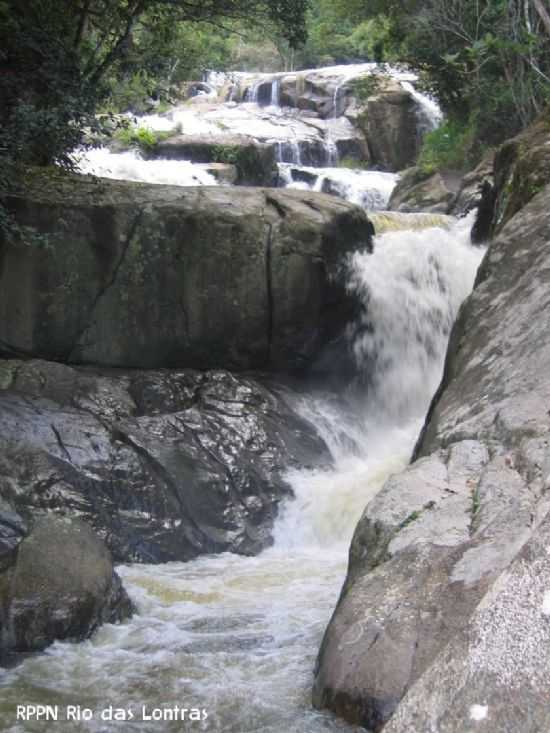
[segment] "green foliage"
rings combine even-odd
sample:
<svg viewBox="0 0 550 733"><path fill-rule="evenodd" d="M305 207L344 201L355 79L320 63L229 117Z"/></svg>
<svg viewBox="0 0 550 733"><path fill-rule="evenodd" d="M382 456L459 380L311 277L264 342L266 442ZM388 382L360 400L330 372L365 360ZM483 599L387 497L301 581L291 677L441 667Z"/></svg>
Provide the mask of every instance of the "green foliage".
<svg viewBox="0 0 550 733"><path fill-rule="evenodd" d="M468 126L475 117L475 131L482 145L496 145L528 125L550 102L550 24L544 14L544 3L519 0L376 0L333 0L331 12L334 22L352 23L354 29L349 38L348 53L384 60L400 60L423 72L443 106L448 117ZM323 0L315 0L318 7L323 6Z"/></svg>
<svg viewBox="0 0 550 733"><path fill-rule="evenodd" d="M354 94L360 102L365 103L369 97L376 95L380 90L380 79L375 75L371 76L367 75L355 79L351 84Z"/></svg>
<svg viewBox="0 0 550 733"><path fill-rule="evenodd" d="M461 170L466 169L472 165L477 157L474 146L475 145L476 129L474 124L467 125L455 120L446 120L440 127L425 136L417 164L426 175L430 174L442 169L454 169Z"/></svg>
<svg viewBox="0 0 550 733"><path fill-rule="evenodd" d="M422 513L418 511L414 511L407 516L399 526L399 531L405 528L411 524L419 519Z"/></svg>
<svg viewBox="0 0 550 733"><path fill-rule="evenodd" d="M236 165L239 164L243 150L240 146L222 145L215 145L212 149L213 152L212 157L213 162L219 163L232 164Z"/></svg>

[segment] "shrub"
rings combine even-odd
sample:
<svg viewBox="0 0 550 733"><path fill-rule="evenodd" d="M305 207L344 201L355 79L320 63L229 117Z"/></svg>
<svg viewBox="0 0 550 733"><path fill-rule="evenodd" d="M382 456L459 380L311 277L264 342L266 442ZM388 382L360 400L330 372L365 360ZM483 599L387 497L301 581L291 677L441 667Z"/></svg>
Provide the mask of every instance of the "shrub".
<svg viewBox="0 0 550 733"><path fill-rule="evenodd" d="M430 174L442 169L455 169L462 170L473 166L480 157L480 151L475 148L476 128L475 121L465 124L455 120L448 119L438 128L426 134L422 145L417 164L425 174Z"/></svg>

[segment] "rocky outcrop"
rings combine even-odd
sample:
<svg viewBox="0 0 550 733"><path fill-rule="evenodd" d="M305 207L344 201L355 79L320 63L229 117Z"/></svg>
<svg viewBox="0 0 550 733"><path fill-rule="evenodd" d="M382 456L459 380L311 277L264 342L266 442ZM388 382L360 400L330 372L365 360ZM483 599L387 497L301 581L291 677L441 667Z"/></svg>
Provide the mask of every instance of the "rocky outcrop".
<svg viewBox="0 0 550 733"><path fill-rule="evenodd" d="M514 138L506 142L495 154L494 173L496 198L493 225L493 230L499 232L510 218L543 189L550 178L550 106L542 116L533 124Z"/></svg>
<svg viewBox="0 0 550 733"><path fill-rule="evenodd" d="M260 368L293 370L306 368L325 344L342 332L357 306L347 293L340 266L348 253L369 245L368 219L362 210L332 197L305 192L221 187L183 188L73 177L45 180L37 175L25 193L4 198L22 226L32 226L42 237L35 246L0 243L0 348L5 354L33 356L65 362L139 368L175 367L247 369Z"/></svg>
<svg viewBox="0 0 550 733"><path fill-rule="evenodd" d="M373 163L389 171L400 170L406 167L415 160L418 152L417 141L417 129L416 106L411 96L406 91L395 91L397 92L380 94L368 100L364 124Z"/></svg>
<svg viewBox="0 0 550 733"><path fill-rule="evenodd" d="M413 89L405 87L381 67L376 70L370 64L274 74L235 74L232 79L218 87L219 98L203 97L165 114L165 119L181 126L183 133L177 147L159 143L157 154L172 153L178 149L188 155L198 155L195 147L202 138L206 143L210 137L219 139L221 144L231 144L231 138L237 137L272 147L279 162L319 166L335 165L337 155L342 159L349 158L387 170L396 171L412 165L418 154L423 134L433 123ZM188 138L194 149L182 146ZM199 136L192 134L191 130L199 130Z"/></svg>
<svg viewBox="0 0 550 733"><path fill-rule="evenodd" d="M55 640L67 640L78 641L88 637L101 623L121 621L132 613L132 605L121 585L120 578L114 573L110 553L86 524L72 519L49 516L38 517L28 526L16 512L0 512L0 611L0 660L9 653L40 651ZM10 478L2 476L3 489ZM6 537L10 537L10 547L8 552Z"/></svg>
<svg viewBox="0 0 550 733"><path fill-rule="evenodd" d="M451 338L443 382L430 411L413 463L405 472L391 478L367 508L354 534L346 583L319 653L313 698L317 707L328 707L349 720L378 732L394 715L386 729L394 733L421 731L464 733L482 720L485 731L520 729L526 733L548 729L548 588L549 570L548 551L550 451L549 443L550 341L546 315L550 307L550 291L546 285L550 272L550 188L550 184L508 222L490 247L479 272L475 290L462 309Z"/></svg>
<svg viewBox="0 0 550 733"><path fill-rule="evenodd" d="M399 180L393 192L388 206L389 210L406 213L424 212L445 214L450 213L451 206L455 200L460 183L460 175L443 172L427 173L418 167L412 167L402 172Z"/></svg>
<svg viewBox="0 0 550 733"><path fill-rule="evenodd" d="M51 514L78 518L90 524L110 548L116 561L160 562L191 559L202 553L229 551L245 554L256 553L271 543L271 530L279 502L292 493L283 475L288 468L313 466L330 461L328 451L310 424L297 417L281 395L269 390L250 377L234 377L227 372L165 371L128 372L76 369L52 362L0 360L0 501L7 501L24 517L34 518ZM9 526L7 540L0 530L0 543L14 543L9 534L18 530Z"/></svg>
<svg viewBox="0 0 550 733"><path fill-rule="evenodd" d="M151 153L151 157L173 160L187 160L194 163L209 164L230 164L236 167L236 176L232 183L245 186L275 186L277 179L277 171L275 155L273 146L260 143L241 135L211 136L176 135L159 142Z"/></svg>

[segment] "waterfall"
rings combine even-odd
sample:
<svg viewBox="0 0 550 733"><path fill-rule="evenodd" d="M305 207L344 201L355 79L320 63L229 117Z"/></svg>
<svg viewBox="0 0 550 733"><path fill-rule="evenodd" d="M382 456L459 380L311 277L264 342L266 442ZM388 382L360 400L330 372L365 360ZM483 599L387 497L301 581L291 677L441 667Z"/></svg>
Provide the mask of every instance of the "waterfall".
<svg viewBox="0 0 550 733"><path fill-rule="evenodd" d="M302 166L302 158L300 141L296 140L291 140L283 141L279 140L274 142L275 146L275 152L277 163L282 164L292 164L298 166ZM283 172L283 178L286 176Z"/></svg>
<svg viewBox="0 0 550 733"><path fill-rule="evenodd" d="M431 96L417 91L411 82L402 80L400 83L403 89L411 94L417 105L418 131L421 137L426 133L435 129L440 125L443 118L443 114L441 109L437 102Z"/></svg>
<svg viewBox="0 0 550 733"><path fill-rule="evenodd" d="M280 97L281 81L278 77L272 80L271 87L271 106L276 107L280 107Z"/></svg>
<svg viewBox="0 0 550 733"><path fill-rule="evenodd" d="M366 503L381 487L388 475L399 470L410 456L432 396L440 383L448 338L460 305L471 289L483 252L469 243L473 217L469 216L447 228L436 227L419 231L393 231L376 237L374 254L356 253L350 261L349 289L359 295L364 305L363 317L349 332L350 344L362 377L362 386L354 386L340 400L323 393L298 400L297 407L301 414L313 423L331 450L334 461L333 470L295 471L289 475L297 500L288 503L276 530L276 548L289 550L301 547L348 547L354 525Z"/></svg>
<svg viewBox="0 0 550 733"><path fill-rule="evenodd" d="M34 655L4 674L2 683L3 711L14 710L20 703L79 704L97 710L110 703L139 712L144 704L150 708L183 704L208 709L207 730L216 733L280 733L281 729L297 733L352 733L355 729L325 713L311 710L312 671L321 636L336 602L345 573L348 547L355 523L368 500L380 489L386 478L406 465L432 394L440 379L448 334L462 300L469 292L483 251L469 245L469 220L463 220L446 229L389 232L376 237L374 255L357 253L349 261L349 286L364 302L363 318L349 330L349 344L363 373L362 384L342 394L316 389L306 394L287 394L297 410L314 424L330 449L334 465L325 469L292 471L287 475L296 497L285 504L275 529L275 546L257 557L203 556L192 562L118 568L140 612L124 625L103 625L91 640L81 644L56 643L42 655ZM95 722L81 722L79 729L86 733L115 730ZM136 719L131 730L148 733L153 729ZM50 723L37 721L32 730L47 733ZM56 682L46 689L42 681L49 678ZM2 728L10 733L20 730L15 725Z"/></svg>
<svg viewBox="0 0 550 733"><path fill-rule="evenodd" d="M333 98L333 108L332 117L337 119L338 115L338 102L339 94L342 84L342 82L338 83L336 83Z"/></svg>

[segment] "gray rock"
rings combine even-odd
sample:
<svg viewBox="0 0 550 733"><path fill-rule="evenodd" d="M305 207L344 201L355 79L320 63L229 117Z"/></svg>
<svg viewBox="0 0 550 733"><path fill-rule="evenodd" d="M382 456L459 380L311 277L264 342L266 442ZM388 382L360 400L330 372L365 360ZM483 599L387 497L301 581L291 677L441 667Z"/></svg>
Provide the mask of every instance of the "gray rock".
<svg viewBox="0 0 550 733"><path fill-rule="evenodd" d="M104 372L73 368L47 361L0 361L0 439L0 495L24 516L32 517L52 513L86 520L106 542L117 561L160 562L191 559L202 553L230 551L252 555L271 543L271 530L279 502L292 492L283 475L289 467L311 466L330 461L328 451L310 424L297 417L281 397L249 377L235 377L223 371L201 373L196 371Z"/></svg>
<svg viewBox="0 0 550 733"><path fill-rule="evenodd" d="M26 193L10 197L8 203L20 222L49 237L47 247L4 243L0 252L0 351L67 362L138 368L175 367L246 369L299 369L308 367L322 347L341 333L359 305L347 292L341 266L347 254L369 244L368 220L363 210L329 196L305 192L221 187L183 188L62 176L51 179L38 172Z"/></svg>
<svg viewBox="0 0 550 733"><path fill-rule="evenodd" d="M455 200L460 182L460 176L450 173L439 173L427 174L418 167L412 167L402 172L401 176L393 192L388 205L389 210L407 213L425 212L447 214L454 200Z"/></svg>
<svg viewBox="0 0 550 733"><path fill-rule="evenodd" d="M490 247L480 269L475 290L462 309L451 338L443 382L435 398L413 462L405 472L390 479L365 510L352 542L347 580L321 647L315 677L314 702L377 732L395 714L387 729L393 733L467 731L481 729L492 732L519 730L534 733L548 728L548 622L542 611L548 575L548 490L550 486L550 367L550 336L544 314L550 310L548 233L550 229L550 185L510 220ZM478 724L475 718L485 713L488 705L487 719Z"/></svg>
<svg viewBox="0 0 550 733"><path fill-rule="evenodd" d="M7 653L39 651L55 640L67 640L78 641L88 637L101 623L121 621L132 613L132 606L113 567L109 552L88 526L78 521L49 516L37 518L28 534L20 543L11 565L0 574L0 658Z"/></svg>
<svg viewBox="0 0 550 733"><path fill-rule="evenodd" d="M243 135L197 136L180 134L162 141L157 144L151 154L152 157L174 160L188 160L195 163L206 164L231 164L235 166L236 172L235 184L246 186L274 186L277 179L277 169L273 147L256 141Z"/></svg>
<svg viewBox="0 0 550 733"><path fill-rule="evenodd" d="M359 114L358 121L367 138L371 157L371 163L389 171L399 171L413 164L416 159L419 149L417 110L416 103L410 94L402 89L390 87L372 96L367 100L366 107L363 113Z"/></svg>

